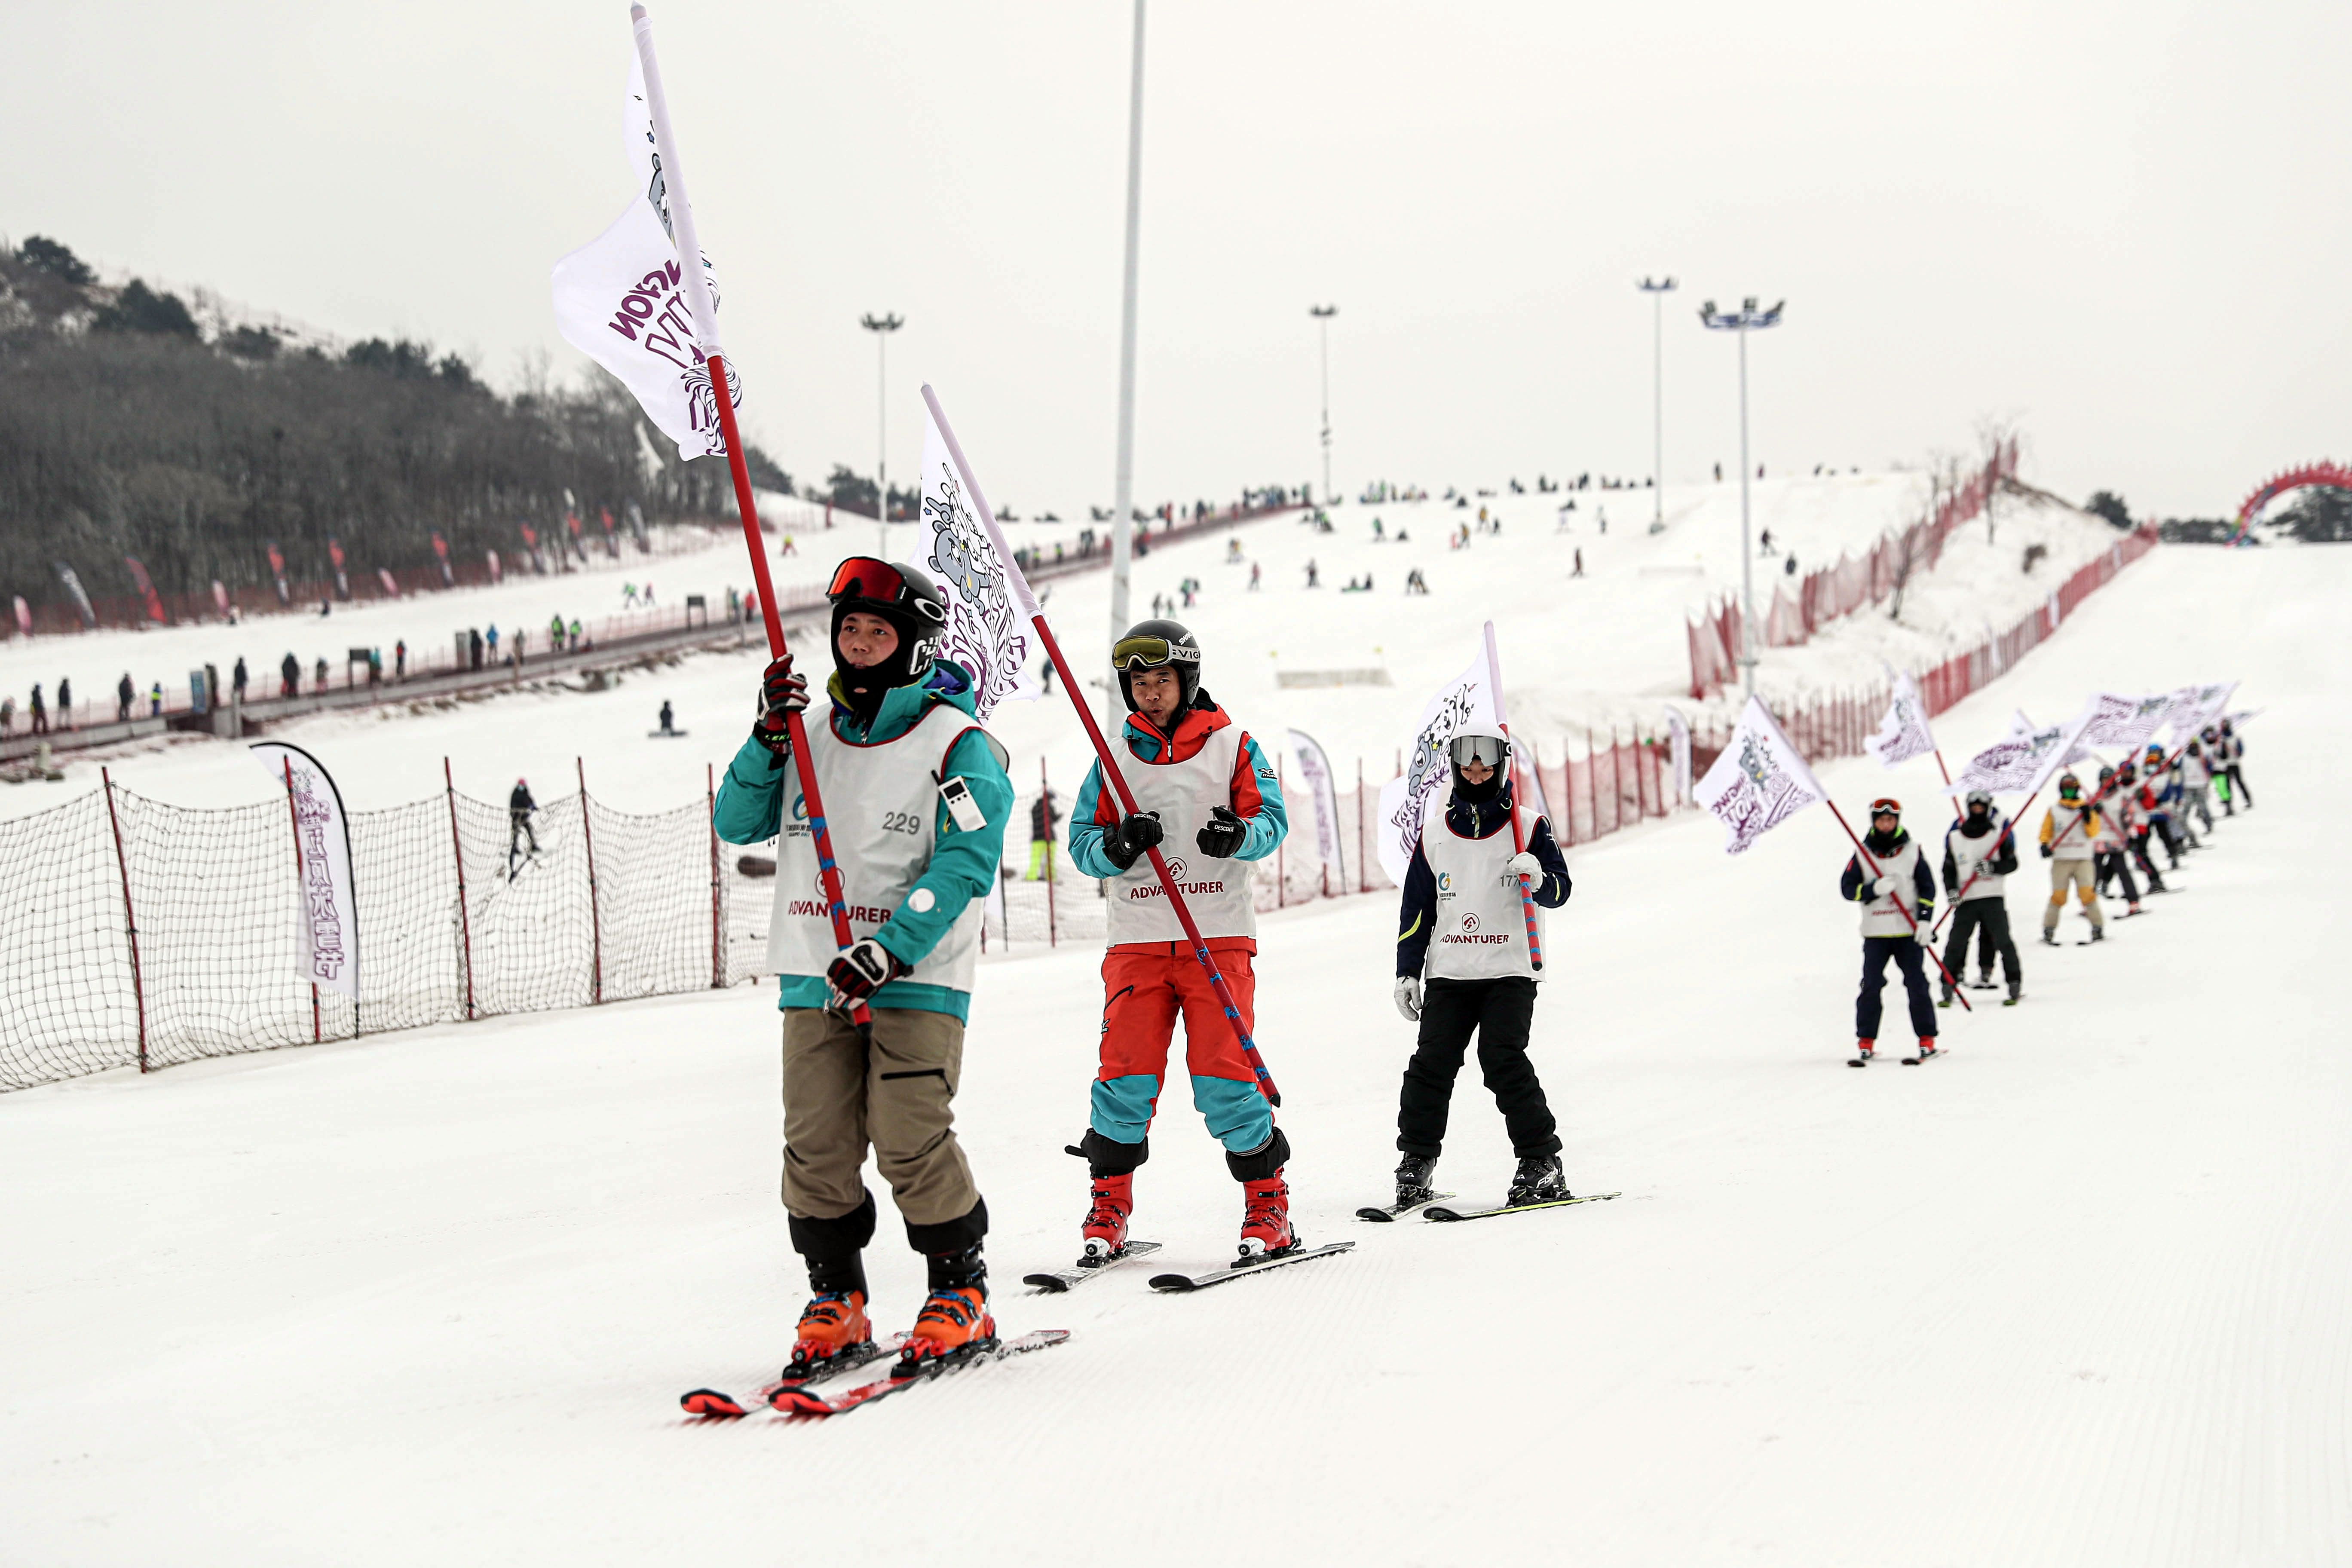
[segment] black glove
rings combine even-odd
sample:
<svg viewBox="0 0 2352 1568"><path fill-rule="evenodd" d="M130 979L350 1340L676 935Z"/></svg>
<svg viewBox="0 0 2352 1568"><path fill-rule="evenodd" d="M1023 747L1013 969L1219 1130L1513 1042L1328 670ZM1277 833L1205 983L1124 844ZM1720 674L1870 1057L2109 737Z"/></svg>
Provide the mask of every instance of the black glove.
<svg viewBox="0 0 2352 1568"><path fill-rule="evenodd" d="M1104 836L1104 854L1120 871L1126 871L1150 848L1162 842L1163 830L1156 816L1139 814L1128 816Z"/></svg>
<svg viewBox="0 0 2352 1568"><path fill-rule="evenodd" d="M2051 858L2053 855L2053 847L2047 844L2040 846L2041 858Z"/></svg>
<svg viewBox="0 0 2352 1568"><path fill-rule="evenodd" d="M1220 805L1212 809L1212 820L1196 834L1196 844L1202 854L1216 858L1231 858L1239 850L1246 836L1246 826L1229 806Z"/></svg>
<svg viewBox="0 0 2352 1568"><path fill-rule="evenodd" d="M789 752L787 713L804 711L809 702L806 678L794 672L789 652L772 662L763 675L760 712L751 737L780 759Z"/></svg>
<svg viewBox="0 0 2352 1568"><path fill-rule="evenodd" d="M841 952L828 967L824 977L831 994L829 1005L836 1011L845 1010L852 1005L868 1000L883 984L909 972L908 967L893 955L874 938L868 936Z"/></svg>

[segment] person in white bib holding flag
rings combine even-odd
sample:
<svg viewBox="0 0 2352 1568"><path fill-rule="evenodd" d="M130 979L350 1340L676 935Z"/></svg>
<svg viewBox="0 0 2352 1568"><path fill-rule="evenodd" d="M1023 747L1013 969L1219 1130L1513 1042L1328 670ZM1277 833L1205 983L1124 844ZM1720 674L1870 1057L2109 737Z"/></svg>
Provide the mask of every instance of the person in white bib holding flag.
<svg viewBox="0 0 2352 1568"><path fill-rule="evenodd" d="M1403 1075L1400 1100L1396 1204L1402 1209L1433 1200L1433 1173L1443 1148L1454 1084L1475 1033L1483 1079L1501 1110L1517 1163L1506 1201L1510 1205L1557 1201L1568 1196L1556 1121L1528 1055L1533 1007L1542 973L1531 952L1523 889L1539 910L1564 906L1572 888L1547 817L1537 816L1524 850L1514 850L1508 739L1498 726L1474 722L1458 729L1449 743L1452 792L1440 819L1423 826L1402 888L1394 1000L1404 1018L1419 1025L1416 1049ZM1549 951L1538 912L1535 933L1539 951Z"/></svg>
<svg viewBox="0 0 2352 1568"><path fill-rule="evenodd" d="M1931 951L1935 880L1926 858L1902 825L1899 801L1883 797L1871 805L1871 828L1860 842L1871 860L1867 867L1861 854L1851 856L1841 876L1841 897L1862 906L1860 925L1864 946L1861 984L1856 1003L1857 1053L1848 1065L1860 1066L1874 1058L1882 1017L1886 963L1894 962L1902 977L1921 1060L1936 1054L1938 1026L1925 972L1925 950ZM1906 901L1916 904L1916 913L1906 920Z"/></svg>
<svg viewBox="0 0 2352 1568"><path fill-rule="evenodd" d="M1990 985L1997 955L2002 966L2010 1005L2021 1000L2021 965L2010 929L2005 900L2005 877L2019 869L2013 831L2007 817L1996 810L1992 793L1979 789L1967 794L1965 816L1946 831L1942 872L1947 894L1956 900L1943 965L1949 977L1942 982L1939 1005L1948 1006L1955 997L1954 984L1964 973L1970 936L1978 937L1978 967L1981 981Z"/></svg>
<svg viewBox="0 0 2352 1568"><path fill-rule="evenodd" d="M786 712L809 707L807 679L782 656L764 674L760 717L717 793L714 825L722 840L743 845L778 837L777 889L768 942L783 1012L784 1200L793 1244L806 1264L812 1298L801 1321L790 1378L829 1361L872 1353L862 1252L875 1232L877 1208L860 1174L870 1144L900 1212L909 1245L928 1258L929 1295L918 1314L906 1353L913 1359L982 1348L994 1338L982 1250L989 1215L952 1127L983 901L994 882L1014 798L1003 748L975 720L972 672L937 655L947 614L941 593L920 571L869 558L850 558L837 569L829 591L835 667L823 721L804 727L855 942L838 950L806 805L790 764ZM870 1009L870 1027L860 1030L848 1016L859 1003Z"/></svg>
<svg viewBox="0 0 2352 1568"><path fill-rule="evenodd" d="M1092 1200L1081 1233L1087 1258L1115 1258L1127 1246L1134 1171L1143 1163L1178 1016L1183 1016L1192 1098L1244 1190L1243 1256L1276 1255L1295 1247L1284 1172L1291 1149L1145 853L1158 845L1235 1003L1243 1029L1254 1027L1255 910L1249 864L1271 855L1286 834L1286 812L1274 769L1256 743L1200 687L1201 650L1191 632L1176 622L1154 618L1133 626L1113 647L1113 665L1129 714L1120 732L1133 763L1123 769L1138 809L1125 816L1097 762L1088 770L1070 816L1068 851L1077 870L1104 882L1108 945L1103 967L1105 995L1098 1075L1091 1089L1089 1128L1076 1147L1088 1161Z"/></svg>

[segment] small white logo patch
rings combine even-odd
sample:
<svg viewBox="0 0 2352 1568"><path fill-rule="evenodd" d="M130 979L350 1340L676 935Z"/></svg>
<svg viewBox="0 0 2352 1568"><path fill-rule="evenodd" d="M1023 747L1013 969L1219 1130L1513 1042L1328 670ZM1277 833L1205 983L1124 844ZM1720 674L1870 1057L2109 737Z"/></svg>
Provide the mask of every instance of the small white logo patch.
<svg viewBox="0 0 2352 1568"><path fill-rule="evenodd" d="M929 912L935 906L936 900L932 890L928 888L919 887L908 896L908 907L919 913Z"/></svg>

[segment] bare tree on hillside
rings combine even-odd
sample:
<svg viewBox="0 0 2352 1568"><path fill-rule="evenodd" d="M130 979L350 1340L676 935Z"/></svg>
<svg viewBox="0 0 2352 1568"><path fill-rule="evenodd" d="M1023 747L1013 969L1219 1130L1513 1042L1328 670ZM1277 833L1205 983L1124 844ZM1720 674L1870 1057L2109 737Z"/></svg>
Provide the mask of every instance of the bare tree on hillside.
<svg viewBox="0 0 2352 1568"><path fill-rule="evenodd" d="M1991 473L2011 442L2018 440L2021 435L2021 422L2015 415L1988 416L1979 417L1975 426L1979 459L1988 473ZM1984 500L1984 508L1989 544L1995 542L1995 498L2001 485L1997 481L1988 484Z"/></svg>

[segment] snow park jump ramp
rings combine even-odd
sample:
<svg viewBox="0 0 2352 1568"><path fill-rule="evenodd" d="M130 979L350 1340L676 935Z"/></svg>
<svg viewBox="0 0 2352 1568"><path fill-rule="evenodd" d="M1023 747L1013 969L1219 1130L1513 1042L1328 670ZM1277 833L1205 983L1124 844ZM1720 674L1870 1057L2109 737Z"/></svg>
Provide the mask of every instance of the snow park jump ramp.
<svg viewBox="0 0 2352 1568"><path fill-rule="evenodd" d="M1200 1296L1160 1297L1130 1270L1065 1297L1024 1296L1019 1274L1067 1263L1086 1200L1082 1167L1058 1151L1083 1124L1099 1020L1096 954L1068 946L984 971L965 1053L958 1122L993 1217L994 1304L1004 1333L1068 1328L1067 1346L962 1374L835 1423L682 1424L678 1394L772 1377L801 1299L775 1203L775 1012L759 985L59 1083L0 1098L0 1560L78 1564L653 1563L722 1548L791 1563L1027 1563L1065 1551L1138 1563L2020 1565L2310 1563L2351 1561L2352 1075L2333 977L2352 930L2324 847L2352 750L2352 655L2339 631L2352 552L2160 549L2095 595L2002 680L1937 720L1948 754L1997 739L2013 710L2070 712L2087 692L2242 678L2254 810L2223 819L2168 894L2095 947L2024 945L2026 1005L1941 1016L1949 1057L1921 1068L1847 1071L1855 933L1833 887L1847 852L1825 815L1809 812L1735 860L1696 813L1580 848L1571 902L1553 917L1533 1053L1564 1133L1570 1184L1623 1198L1482 1226L1357 1226L1352 1209L1385 1196L1408 1026L1389 1004L1393 909L1376 898L1320 901L1263 924L1257 1036L1285 1089L1295 1215L1307 1240L1357 1239L1355 1251ZM1218 1152L1178 1093L1138 1181L1138 1229L1187 1272L1226 1257L1240 1204ZM1498 1197L1511 1156L1475 1070L1463 1073L1439 1180L1468 1200ZM1921 832L1940 811L1932 762L1890 773L1854 759L1822 770L1846 806L1893 792ZM906 1326L921 1272L887 1219L868 1255L879 1330ZM2040 876L2030 854L2009 904L2029 937ZM586 697L562 712L572 737L605 721Z"/></svg>

